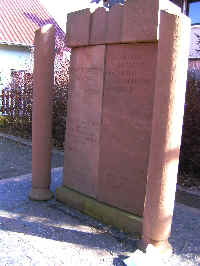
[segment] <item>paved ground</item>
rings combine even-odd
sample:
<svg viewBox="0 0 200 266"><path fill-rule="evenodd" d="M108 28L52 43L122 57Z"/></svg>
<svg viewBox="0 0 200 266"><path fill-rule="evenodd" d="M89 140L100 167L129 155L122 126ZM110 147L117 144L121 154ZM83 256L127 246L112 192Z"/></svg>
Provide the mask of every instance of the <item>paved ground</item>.
<svg viewBox="0 0 200 266"><path fill-rule="evenodd" d="M12 177L0 180L0 266L13 265L39 265L44 266L48 265L92 266L102 265L103 266L122 266L126 253L136 250L136 242L137 236L130 236L119 231L102 224L95 220L63 205L53 200L41 203L30 201L28 198L28 194L31 188L31 174L23 176ZM161 262L163 265L174 266L200 266L200 210L177 203L173 220L172 233L170 240L174 249L174 254L169 260ZM8 152L3 139L0 148L3 147L7 153L7 161L13 161L16 172L20 170L20 157L25 162L30 160L30 157L26 156L25 152L21 154L20 150L25 148L8 141L6 145L11 148ZM52 170L52 191L62 183L62 168ZM19 148L11 149L12 145ZM31 168L23 168L26 171ZM2 163L0 167L5 167Z"/></svg>
<svg viewBox="0 0 200 266"><path fill-rule="evenodd" d="M31 174L26 176L6 179L0 181L0 265L38 265L45 266L47 265L94 266L98 265L109 266L113 265L118 266L123 265L124 252L129 252L135 250L136 236L131 237L116 230L102 224L87 216L65 206L53 200L41 203L33 202L28 199L28 193L31 188ZM164 265L177 266L181 265L185 266L200 265L200 225L199 220L200 214L200 210L178 204L176 205L172 233L170 240L174 248L174 255L167 261L162 263ZM57 186L61 183L62 169L53 169L52 181L53 180L52 188L53 192Z"/></svg>
<svg viewBox="0 0 200 266"><path fill-rule="evenodd" d="M0 179L12 177L30 173L32 172L32 147L29 145L24 145L16 142L10 139L7 139L1 136L0 137ZM63 166L64 160L64 155L60 152L58 153L53 153L52 156L52 168L59 167Z"/></svg>

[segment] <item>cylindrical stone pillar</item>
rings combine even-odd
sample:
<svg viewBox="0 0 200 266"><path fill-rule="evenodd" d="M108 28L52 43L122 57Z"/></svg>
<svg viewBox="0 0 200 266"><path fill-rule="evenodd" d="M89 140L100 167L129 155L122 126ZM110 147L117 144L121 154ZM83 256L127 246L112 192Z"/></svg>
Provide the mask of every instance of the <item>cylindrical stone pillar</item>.
<svg viewBox="0 0 200 266"><path fill-rule="evenodd" d="M189 49L190 29L190 19L181 14L179 16L161 12L158 47L157 69L155 89L152 129L151 143L148 172L148 177L146 191L146 196L144 209L143 232L142 244L145 249L150 243L162 253L173 250L168 242L168 238L170 234L174 205L176 187L179 156L179 150L181 141L183 116L184 112L185 92Z"/></svg>
<svg viewBox="0 0 200 266"><path fill-rule="evenodd" d="M34 72L33 76L34 80L33 97L32 129L32 189L29 195L30 199L35 200L47 200L53 197L53 193L49 190L51 177L51 159L52 137L52 91L54 79L54 61L55 39L55 30L53 26L49 24L44 26L36 31L34 43L35 44L34 59Z"/></svg>

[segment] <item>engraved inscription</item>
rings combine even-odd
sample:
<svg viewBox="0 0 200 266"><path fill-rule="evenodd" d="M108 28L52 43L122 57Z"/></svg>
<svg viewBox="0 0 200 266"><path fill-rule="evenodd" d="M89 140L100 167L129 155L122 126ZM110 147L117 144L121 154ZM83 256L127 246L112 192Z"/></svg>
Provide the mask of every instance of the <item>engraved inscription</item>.
<svg viewBox="0 0 200 266"><path fill-rule="evenodd" d="M67 146L69 150L77 149L80 145L95 145L98 141L98 123L94 121L91 121L84 120L80 121L72 121L70 125L69 131L67 139Z"/></svg>
<svg viewBox="0 0 200 266"><path fill-rule="evenodd" d="M107 60L108 69L106 72L106 81L108 81L109 85L106 89L113 89L118 93L133 93L137 83L141 83L141 82L146 85L147 87L150 80L146 74L140 70L145 69L145 62L144 57L140 57L142 56L137 54L133 55L124 55L119 53L118 55L114 54L116 55L109 57L108 62ZM137 70L139 69L140 71Z"/></svg>
<svg viewBox="0 0 200 266"><path fill-rule="evenodd" d="M152 120L153 103L155 84L155 75L157 55L157 44L150 44L132 44L108 45L105 69L104 95L103 102L103 114L101 134L101 146L99 164L98 199L106 203L127 211L140 215L143 213L149 154Z"/></svg>
<svg viewBox="0 0 200 266"><path fill-rule="evenodd" d="M67 120L68 124L66 129L65 156L65 165L64 184L76 190L91 196L95 198L98 172L99 153L100 126L102 118L102 106L103 84L104 64L105 46L95 46L74 48L72 52L71 67L70 71L71 75L70 85L72 94L69 100L70 102L70 107Z"/></svg>
<svg viewBox="0 0 200 266"><path fill-rule="evenodd" d="M98 73L102 72L102 70L97 68L78 67L72 69L73 73L74 79L75 80L81 83L82 86L76 87L76 90L83 90L85 94L87 94L88 97L90 97L93 95L99 95L101 92L99 88L97 86L97 81ZM83 88L85 89L82 89Z"/></svg>

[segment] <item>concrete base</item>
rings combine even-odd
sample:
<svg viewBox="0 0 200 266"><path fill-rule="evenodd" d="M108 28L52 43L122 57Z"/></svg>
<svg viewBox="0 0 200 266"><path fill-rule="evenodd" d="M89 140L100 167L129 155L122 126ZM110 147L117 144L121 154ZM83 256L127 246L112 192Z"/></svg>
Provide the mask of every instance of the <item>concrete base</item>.
<svg viewBox="0 0 200 266"><path fill-rule="evenodd" d="M45 201L49 200L53 198L53 193L48 189L36 189L32 188L31 193L30 191L29 198L32 200L41 201Z"/></svg>
<svg viewBox="0 0 200 266"><path fill-rule="evenodd" d="M142 230L142 218L121 210L105 204L78 192L67 187L63 186L56 189L56 199L72 207L77 209L86 214L93 217L98 220L106 224L108 224L129 233L137 233L141 234Z"/></svg>

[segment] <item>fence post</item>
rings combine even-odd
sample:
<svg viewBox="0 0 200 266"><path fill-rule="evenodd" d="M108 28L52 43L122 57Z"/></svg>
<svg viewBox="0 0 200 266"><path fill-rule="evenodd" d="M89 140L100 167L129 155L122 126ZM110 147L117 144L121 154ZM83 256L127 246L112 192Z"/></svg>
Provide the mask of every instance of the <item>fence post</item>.
<svg viewBox="0 0 200 266"><path fill-rule="evenodd" d="M10 95L11 100L10 103L10 115L13 117L15 113L14 110L14 95L13 90L11 90Z"/></svg>
<svg viewBox="0 0 200 266"><path fill-rule="evenodd" d="M36 31L35 37L34 68L33 78L34 82L33 93L33 103L32 126L32 189L28 197L33 200L47 200L51 199L53 195L50 190L51 170L51 152L52 142L51 138L52 124L52 93L54 70L54 60L55 38L55 30L53 25L46 25Z"/></svg>
<svg viewBox="0 0 200 266"><path fill-rule="evenodd" d="M6 114L9 115L10 115L10 101L9 103L10 96L10 92L8 91L6 91Z"/></svg>

